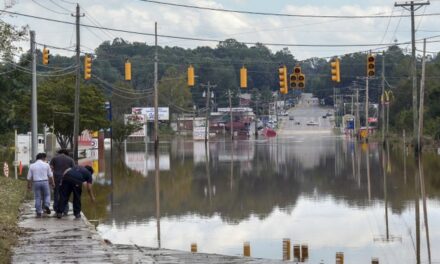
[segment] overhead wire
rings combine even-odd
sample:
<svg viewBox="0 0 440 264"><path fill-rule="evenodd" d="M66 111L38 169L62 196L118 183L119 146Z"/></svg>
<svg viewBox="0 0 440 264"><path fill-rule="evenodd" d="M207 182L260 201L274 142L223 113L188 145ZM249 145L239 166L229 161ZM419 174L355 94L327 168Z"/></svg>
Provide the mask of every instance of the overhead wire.
<svg viewBox="0 0 440 264"><path fill-rule="evenodd" d="M32 2L33 2L39 6L47 10L57 14L68 15L70 14L68 13L60 12L49 8L39 3L35 0L32 0Z"/></svg>
<svg viewBox="0 0 440 264"><path fill-rule="evenodd" d="M243 44L254 45L259 44L267 46L297 47L315 47L319 48L326 47L363 47L384 46L401 45L410 43L409 41L397 43L384 44L378 43L351 44L304 44L282 43L253 42L241 41L237 41ZM15 12L4 10L0 10L0 12L37 19L54 22L72 25L77 25L73 22L60 20L32 15ZM81 24L80 22L80 26L98 29L103 29L111 31L125 33L141 35L148 36L155 36L155 34L151 33L142 32L104 27L97 26L86 24ZM169 35L161 34L157 34L158 37L176 39L196 41L207 42L217 42L215 43L223 42L223 40L215 39L204 38L194 37L188 37ZM437 35L426 38L428 39L440 37L440 35Z"/></svg>
<svg viewBox="0 0 440 264"><path fill-rule="evenodd" d="M296 14L279 13L261 12L249 11L228 9L220 8L206 7L191 5L166 2L151 0L139 0L139 1L156 4L185 8L223 12L235 13L253 15L271 16L286 17L291 17L314 18L342 18L359 19L382 18L389 18L389 15L357 15L359 16L353 15L328 15ZM432 13L428 14L423 15L425 16L436 16L440 15L440 13ZM409 15L394 15L393 17L409 17ZM419 14L415 16L420 16Z"/></svg>

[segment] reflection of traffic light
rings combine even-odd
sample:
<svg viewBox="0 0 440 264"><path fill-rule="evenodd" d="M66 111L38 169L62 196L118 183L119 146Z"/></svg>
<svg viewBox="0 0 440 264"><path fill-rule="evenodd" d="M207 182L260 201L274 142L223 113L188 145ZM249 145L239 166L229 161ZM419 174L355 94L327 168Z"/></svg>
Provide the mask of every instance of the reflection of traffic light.
<svg viewBox="0 0 440 264"><path fill-rule="evenodd" d="M188 78L187 82L188 86L193 87L195 83L194 72L194 68L191 64L188 68L187 73L187 80Z"/></svg>
<svg viewBox="0 0 440 264"><path fill-rule="evenodd" d="M285 94L287 94L288 90L287 83L287 67L284 65L279 67L279 77L280 93Z"/></svg>
<svg viewBox="0 0 440 264"><path fill-rule="evenodd" d="M247 69L243 66L240 70L240 87L244 89L247 88Z"/></svg>
<svg viewBox="0 0 440 264"><path fill-rule="evenodd" d="M125 63L125 79L126 81L130 81L131 79L131 62L127 59Z"/></svg>
<svg viewBox="0 0 440 264"><path fill-rule="evenodd" d="M367 77L371 77L375 75L375 57L371 54L369 54L367 58Z"/></svg>
<svg viewBox="0 0 440 264"><path fill-rule="evenodd" d="M45 48L43 50L43 64L45 65L49 64L49 49Z"/></svg>
<svg viewBox="0 0 440 264"><path fill-rule="evenodd" d="M92 59L90 55L88 54L86 54L84 58L84 79L87 80L91 79L91 73L92 63Z"/></svg>
<svg viewBox="0 0 440 264"><path fill-rule="evenodd" d="M291 89L295 89L297 86L297 82L298 78L296 74L291 74L290 77L290 87Z"/></svg>
<svg viewBox="0 0 440 264"><path fill-rule="evenodd" d="M331 61L331 69L332 81L339 82L340 82L340 64L339 59L335 59L332 63Z"/></svg>
<svg viewBox="0 0 440 264"><path fill-rule="evenodd" d="M298 75L298 88L303 89L305 88L305 75L301 73L301 74Z"/></svg>

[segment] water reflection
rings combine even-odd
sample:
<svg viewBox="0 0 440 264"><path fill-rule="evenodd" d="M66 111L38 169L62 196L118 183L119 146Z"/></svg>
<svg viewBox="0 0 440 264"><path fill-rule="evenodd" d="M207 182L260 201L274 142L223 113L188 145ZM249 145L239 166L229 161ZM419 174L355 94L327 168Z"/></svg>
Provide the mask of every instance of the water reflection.
<svg viewBox="0 0 440 264"><path fill-rule="evenodd" d="M102 219L98 229L104 237L116 243L134 243L138 245L188 250L191 242L197 242L199 251L236 255L241 255L243 241L250 241L253 256L281 259L282 238L291 238L295 244L309 244L310 263L334 263L335 252L344 252L346 263L368 263L372 257L378 257L383 263L419 263L439 259L440 236L433 236L433 241L429 240L429 231L440 233L439 210L440 183L435 174L440 169L438 157L427 156L421 166L413 160L407 160L400 148L387 144L385 150L378 144L359 145L355 142L337 137L296 137L270 140L230 141L215 141L208 144L182 139L177 139L160 145L157 165L152 146L128 146L115 156L113 163L114 177L113 192L104 184L97 183L98 205L94 217ZM420 195L423 204L424 240L420 239L420 227L419 207ZM158 167L153 178L147 174ZM417 177L405 179L406 172ZM154 166L148 166L150 158L154 160ZM91 214L91 208L86 208L86 214ZM106 178L110 169L106 167ZM109 197L113 193L113 203ZM432 257L430 247L434 248Z"/></svg>

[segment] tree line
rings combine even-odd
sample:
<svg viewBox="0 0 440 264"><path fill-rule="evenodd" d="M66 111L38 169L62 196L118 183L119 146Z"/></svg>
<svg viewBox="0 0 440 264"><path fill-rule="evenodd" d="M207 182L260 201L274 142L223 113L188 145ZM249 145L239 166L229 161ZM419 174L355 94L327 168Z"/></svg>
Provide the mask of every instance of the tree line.
<svg viewBox="0 0 440 264"><path fill-rule="evenodd" d="M309 92L324 100L326 104L333 105L333 87L337 88L341 94L352 94L354 81L360 89L365 84L356 77L366 76L366 52L353 53L340 56L341 83L331 82L330 60L321 58L311 58L299 62L287 48L274 52L262 44L249 46L232 39L228 39L219 43L214 47L199 47L192 49L186 49L179 47L157 47L158 58L159 102L161 106L169 106L171 113L192 113L203 109L205 105L204 90L200 84L212 83L218 86L214 89L213 108L229 106L228 93L231 93L233 107L239 104L238 96L242 93L251 93L253 101L258 97L260 108L264 108L272 99L272 92L279 90L278 67L285 64L291 73L294 66L299 65L306 77L306 86L303 91L289 90L289 94L280 98L294 97L303 92ZM110 41L105 41L95 49L92 66L92 79L88 81L81 80L81 129L96 129L110 127L103 102L112 101L114 122L122 122L123 114L131 112L131 107L153 105L154 63L155 47L139 42L129 42L120 38ZM74 75L62 70L75 65L75 57L55 55L51 57L49 66L41 65L41 52L38 50L38 101L39 123L53 128L60 141L67 145L72 140L71 125L73 107ZM0 66L0 136L0 140L3 145L11 142L14 127L23 133L30 130L30 105L31 83L30 65L31 61L29 53L23 53L18 61L12 61L11 54L15 47L11 44L2 46L1 54L4 59ZM412 131L412 103L410 71L411 55L398 46L392 46L383 52L376 54L376 77L370 81L370 103L379 103L382 89L381 82L382 57L385 56L385 90L391 90L393 95L390 108L390 126L393 131ZM438 140L440 136L440 106L437 102L440 98L440 58L436 55L432 55L427 58L425 106L425 134ZM186 71L189 64L195 67L196 83L195 87L189 89L186 82ZM239 69L244 66L248 69L248 89L240 89ZM124 81L124 62L130 60L132 67L132 81ZM17 31L1 36L11 43L18 37ZM418 58L418 72L420 73L421 58ZM365 94L361 92L361 101Z"/></svg>

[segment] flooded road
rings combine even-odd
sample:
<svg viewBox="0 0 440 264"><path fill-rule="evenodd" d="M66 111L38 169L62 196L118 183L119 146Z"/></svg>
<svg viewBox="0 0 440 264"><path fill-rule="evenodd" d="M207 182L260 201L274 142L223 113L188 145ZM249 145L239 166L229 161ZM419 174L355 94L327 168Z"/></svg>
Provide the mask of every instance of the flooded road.
<svg viewBox="0 0 440 264"><path fill-rule="evenodd" d="M309 263L335 263L335 252L344 252L345 263L370 263L372 257L378 257L381 263L426 263L440 261L440 159L433 155L424 155L423 166L419 165L410 154L406 156L401 146L391 145L383 149L381 144L358 144L348 139L332 136L299 136L282 138L234 141L219 139L210 142L207 149L204 143L181 138L161 143L159 149L159 176L156 177L153 145L131 144L113 149L113 162L111 167L109 151L94 164L100 172L96 178L94 187L98 203L93 207L86 198L83 204L85 213L89 219L99 219L98 231L105 238L115 243L132 244L190 251L190 243L197 243L199 252L233 255L242 255L244 241L250 242L251 256L274 259L282 259L282 240L289 237L291 244L309 245Z"/></svg>

